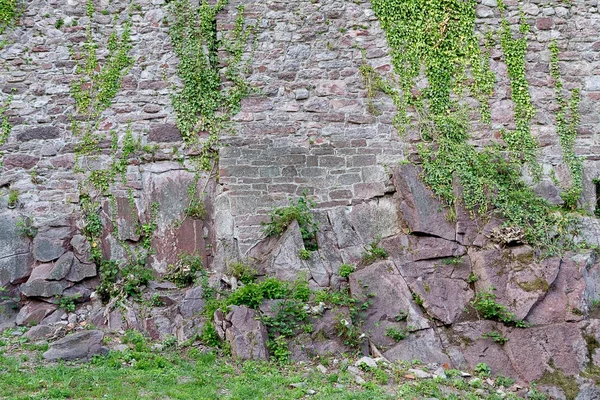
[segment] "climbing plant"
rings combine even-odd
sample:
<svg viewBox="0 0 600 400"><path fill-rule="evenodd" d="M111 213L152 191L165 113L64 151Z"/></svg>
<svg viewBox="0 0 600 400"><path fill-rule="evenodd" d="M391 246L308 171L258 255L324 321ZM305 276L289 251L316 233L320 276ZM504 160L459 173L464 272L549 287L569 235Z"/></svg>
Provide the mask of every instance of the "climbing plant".
<svg viewBox="0 0 600 400"><path fill-rule="evenodd" d="M169 5L170 14L169 25L169 32L174 51L179 59L177 71L181 84L172 96L172 103L176 115L178 127L187 143L199 144L199 133L205 133L209 136L202 143L201 167L207 170L211 168L211 159L216 153L220 134L233 114L239 111L241 100L249 94L249 86L244 78L247 65L242 57L254 27L245 26L244 7L240 5L234 28L229 34L221 37L217 35L216 15L227 5L228 0L218 0L214 5L205 0L195 7L190 0L174 0Z"/></svg>
<svg viewBox="0 0 600 400"><path fill-rule="evenodd" d="M6 113L12 101L12 96L9 96L7 100L0 106L0 146L4 144L8 138L11 132L12 128L11 124L9 122L8 117Z"/></svg>
<svg viewBox="0 0 600 400"><path fill-rule="evenodd" d="M557 251L564 242L564 234L568 231L571 218L556 212L548 202L535 194L522 178L523 167L528 166L534 177L539 177L539 167L536 160L538 145L530 132L530 122L534 114L525 73L525 56L529 27L524 18L520 19L517 37L513 34L511 25L504 16L504 4L500 0L498 6L501 13L500 42L511 83L512 99L515 104L515 117L516 129L501 131L502 142L483 148L477 148L469 142L471 136L470 109L463 100L467 88L471 96L479 100L482 121L489 122L489 98L493 93L495 78L489 66L489 53L495 41L494 32L490 30L483 38L475 34L475 0L405 0L401 1L371 0L372 6L386 34L396 77L385 84L371 77L371 82L376 82L380 89L386 85L395 84L398 94L392 96L399 110L397 119L402 133L408 126L419 131L422 141L417 147L423 169L422 178L435 194L450 206L448 218L456 218L454 208L460 201L468 210L486 216L491 212L504 216L506 226L518 229L521 233L521 240L552 252ZM456 189L456 183L461 187L460 194Z"/></svg>
<svg viewBox="0 0 600 400"><path fill-rule="evenodd" d="M583 160L575 154L575 141L580 118L579 113L580 92L578 88L570 90L570 99L567 100L564 93L564 87L560 72L559 61L559 49L555 40L551 42L549 47L551 55L550 62L550 74L554 80L555 90L555 95L558 106L555 116L556 116L557 132L563 153L563 158L571 176L571 185L560 194L567 209L575 209L583 189Z"/></svg>
<svg viewBox="0 0 600 400"><path fill-rule="evenodd" d="M17 7L17 0L0 0L0 34L2 34L9 25L16 19L18 10Z"/></svg>

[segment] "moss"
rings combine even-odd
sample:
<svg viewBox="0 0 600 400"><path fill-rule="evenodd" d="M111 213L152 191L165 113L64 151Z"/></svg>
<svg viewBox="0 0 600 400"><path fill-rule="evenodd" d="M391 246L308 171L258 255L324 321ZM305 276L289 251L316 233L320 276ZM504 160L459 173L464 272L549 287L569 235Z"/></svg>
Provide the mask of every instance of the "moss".
<svg viewBox="0 0 600 400"><path fill-rule="evenodd" d="M536 291L547 292L549 289L549 284L542 278L538 277L532 281L524 282L516 282L519 287L527 292L538 292Z"/></svg>
<svg viewBox="0 0 600 400"><path fill-rule="evenodd" d="M600 343L597 340L593 335L584 335L584 339L585 339L587 345L588 355L590 362L593 362L593 356L596 350L600 347Z"/></svg>
<svg viewBox="0 0 600 400"><path fill-rule="evenodd" d="M543 385L553 386L562 389L565 395L567 400L574 400L577 396L579 392L579 386L574 376L567 376L561 371L557 369L552 372L546 371L543 375L537 382L538 384Z"/></svg>

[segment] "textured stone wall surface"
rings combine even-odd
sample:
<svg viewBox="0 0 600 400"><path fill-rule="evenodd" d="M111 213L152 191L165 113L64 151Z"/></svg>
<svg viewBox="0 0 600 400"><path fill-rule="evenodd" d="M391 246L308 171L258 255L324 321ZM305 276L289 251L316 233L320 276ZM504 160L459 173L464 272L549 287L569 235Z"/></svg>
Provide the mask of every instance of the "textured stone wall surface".
<svg viewBox="0 0 600 400"><path fill-rule="evenodd" d="M484 355L494 370L529 381L540 378L544 369L554 364L572 376L600 357L586 352L586 337L600 338L600 327L593 306L599 299L600 267L593 253L571 254L538 262L527 245L501 249L490 243L490 233L500 222L480 223L460 209L455 222L448 221L440 204L418 179L419 169L403 161L414 161L420 132L410 129L401 137L392 123L396 110L391 99L379 92L371 104L359 69L365 62L384 76L394 77L386 38L368 1L312 0L280 1L232 0L217 17L217 32L222 35L234 28L239 6L244 5L247 25L256 24L255 42L246 49L252 94L242 101L241 110L233 118L233 133L224 133L216 169L196 175L188 156L196 151L182 141L170 98L180 83L176 73L177 63L168 33L166 4L161 0L139 0L134 3L95 1L95 40L102 44L131 15L133 64L112 104L99 118L98 131L107 133L96 154L82 156L76 151L82 139L72 133L75 103L70 91L88 23L84 0L31 0L17 26L3 35L7 43L0 50L0 106L13 96L7 114L13 130L0 151L0 285L20 301L18 313L5 301L0 302L0 326L77 322L89 316L96 326L117 329L138 328L159 339L171 334L187 340L202 326L198 314L204 305L201 287L175 293L175 286L162 281L147 284L167 305L144 313L134 306L124 311L106 310L96 303L82 306L74 317L57 309L57 297L79 295L78 302L87 302L99 282L97 266L90 261L90 246L100 246L105 259L124 260L143 242L139 225L156 222L147 265L160 275L184 252L200 254L204 265L223 274L229 261L249 256L259 260L260 273L290 280L305 274L313 289L347 286L355 296L363 296L365 281L378 296L365 324L372 341L391 360L420 358L424 361L474 367ZM580 122L575 151L585 158L583 206L593 212L597 200L594 179L600 178L600 9L599 1L506 1L508 19L516 26L521 9L532 28L528 37L527 76L536 113L531 128L539 142L544 178L535 189L551 201L560 202L560 185L570 180L556 131L556 102L550 70L550 41L556 38L565 88L581 88ZM141 146L130 156L124 179L117 179L110 189L113 198L100 197L98 211L104 227L99 243L89 243L82 231L81 186L89 176L76 170L104 169L113 161L111 134L114 130L121 145L129 131ZM280 238L264 238L261 225L274 207L283 205L305 193L315 201L319 249L303 260L297 255L304 247L298 225L293 223ZM489 60L497 80L491 103L492 124L482 124L474 113L472 142L481 147L501 140L500 130L514 128L514 107L502 52L497 42ZM497 287L497 298L517 316L535 325L529 332L476 318L464 311L477 293L492 287ZM476 8L478 33L500 25L496 0L481 0ZM407 311L411 336L398 344L385 335L385 328L395 325L392 315ZM191 184L205 202L207 216L199 220L186 216ZM361 261L368 245L379 238L390 259L367 265ZM335 334L328 331L326 343L307 338L316 353L346 351ZM221 316L223 338L236 336L230 320L244 320L263 333L263 327L242 311L245 317ZM589 217L584 237L598 245L599 221ZM511 339L505 348L481 338L492 329ZM360 266L348 280L338 274L342 262ZM19 222L29 217L38 234L27 238ZM8 193L15 190L20 194L16 208L7 207ZM331 330L335 318L331 312L321 328ZM298 356L306 342L291 346ZM106 46L98 47L99 58L107 56ZM460 258L452 267L443 262ZM151 205L159 205L153 218Z"/></svg>

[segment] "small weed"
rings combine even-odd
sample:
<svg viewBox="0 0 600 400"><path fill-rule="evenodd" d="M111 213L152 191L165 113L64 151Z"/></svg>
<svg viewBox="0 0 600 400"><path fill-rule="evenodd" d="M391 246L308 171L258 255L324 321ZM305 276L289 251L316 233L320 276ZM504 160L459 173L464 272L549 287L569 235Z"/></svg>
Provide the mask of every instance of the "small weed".
<svg viewBox="0 0 600 400"><path fill-rule="evenodd" d="M378 246L380 239L377 239L369 244L369 246L365 248L365 252L362 253L362 263L366 265L372 264L374 262L378 260L387 258L388 254L387 254L386 250Z"/></svg>
<svg viewBox="0 0 600 400"><path fill-rule="evenodd" d="M37 235L38 229L34 227L30 218L28 217L19 217L16 221L16 228L19 235L27 237L33 239Z"/></svg>
<svg viewBox="0 0 600 400"><path fill-rule="evenodd" d="M70 313L74 312L76 308L75 301L77 299L81 297L80 293L75 295L71 297L67 296L56 296L58 300L59 307L69 313Z"/></svg>
<svg viewBox="0 0 600 400"><path fill-rule="evenodd" d="M298 252L298 257L303 260L310 260L312 251L305 249L300 249Z"/></svg>
<svg viewBox="0 0 600 400"><path fill-rule="evenodd" d="M408 336L409 332L408 330L404 329L405 330L400 330L394 327L388 327L385 334L387 336L398 342L404 339Z"/></svg>
<svg viewBox="0 0 600 400"><path fill-rule="evenodd" d="M158 293L154 293L151 298L150 301L150 305L153 307L162 307L166 305L167 304L163 301Z"/></svg>
<svg viewBox="0 0 600 400"><path fill-rule="evenodd" d="M310 209L316 204L305 195L304 193L295 203L291 202L289 206L274 209L270 214L270 221L263 223L263 233L267 236L280 236L290 224L295 220L298 222L306 250L317 250L316 235L318 228L318 224L314 219Z"/></svg>
<svg viewBox="0 0 600 400"><path fill-rule="evenodd" d="M164 278L174 283L179 287L186 287L192 284L196 278L196 272L200 271L203 268L201 255L193 255L186 253L182 253L179 257L178 262L173 265L169 265L168 271Z"/></svg>
<svg viewBox="0 0 600 400"><path fill-rule="evenodd" d="M482 335L482 338L488 338L501 345L507 344L506 343L510 340L506 337L502 336L502 334L498 332L494 331L492 331Z"/></svg>
<svg viewBox="0 0 600 400"><path fill-rule="evenodd" d="M64 24L64 20L61 18L56 21L55 26L56 29L60 29Z"/></svg>
<svg viewBox="0 0 600 400"><path fill-rule="evenodd" d="M466 282L469 284L473 284L478 281L479 278L478 277L475 273L471 272Z"/></svg>
<svg viewBox="0 0 600 400"><path fill-rule="evenodd" d="M354 265L346 264L341 264L339 270L339 276L343 278L347 278L355 271L355 267Z"/></svg>
<svg viewBox="0 0 600 400"><path fill-rule="evenodd" d="M255 281L256 277L258 274L257 270L249 265L248 261L235 261L227 264L227 273L240 281L245 284L247 284Z"/></svg>
<svg viewBox="0 0 600 400"><path fill-rule="evenodd" d="M7 204L9 208L14 208L17 206L19 199L19 193L18 191L13 189L8 192L8 197Z"/></svg>
<svg viewBox="0 0 600 400"><path fill-rule="evenodd" d="M486 378L490 376L492 372L490 367L485 363L478 363L475 368L474 372L481 377L486 377Z"/></svg>
<svg viewBox="0 0 600 400"><path fill-rule="evenodd" d="M462 258L463 257L449 257L451 258L447 258L443 259L442 263L445 265L450 265L455 266L459 264L463 261Z"/></svg>
<svg viewBox="0 0 600 400"><path fill-rule="evenodd" d="M475 299L471 302L471 306L485 318L488 319L500 321L506 325L519 327L520 328L524 328L528 326L524 321L516 319L514 313L510 312L507 307L496 302L496 295L490 290L486 291L482 291L476 294Z"/></svg>

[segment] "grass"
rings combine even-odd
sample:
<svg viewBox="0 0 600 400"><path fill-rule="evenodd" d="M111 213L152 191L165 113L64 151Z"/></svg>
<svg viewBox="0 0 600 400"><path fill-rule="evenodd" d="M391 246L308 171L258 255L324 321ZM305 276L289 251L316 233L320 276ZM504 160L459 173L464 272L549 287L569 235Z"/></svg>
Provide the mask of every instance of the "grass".
<svg viewBox="0 0 600 400"><path fill-rule="evenodd" d="M299 399L304 397L309 389L316 390L320 399L383 399L394 398L379 387L353 387L348 385L353 379L349 373L339 374L335 383L328 380L326 376L315 371L307 373L304 369L290 366L283 367L263 362L237 362L231 359L217 357L212 353L190 355L189 350L187 354L175 353L164 356L166 363L141 369L112 363L113 357L101 358L92 363L70 365L62 364L24 367L22 362L13 357L0 356L0 398L23 399L219 399ZM338 380L345 385L339 388L334 387ZM306 383L295 389L291 384Z"/></svg>
<svg viewBox="0 0 600 400"><path fill-rule="evenodd" d="M174 342L161 351L153 350L152 344L140 333L128 331L120 338L108 338L107 342L127 344L129 348L123 352L112 351L108 355L94 358L89 362L50 363L43 361L41 356L47 345L31 344L22 336L14 336L12 331L6 331L0 338L0 398L19 400L66 399L229 399L233 400L276 399L288 400L311 398L339 400L418 398L435 396L440 399L502 399L495 392L497 388L483 384L478 392L455 370L447 370L448 379L422 380L406 379L406 373L410 367L427 368L416 362L385 363L360 373L365 382L358 384L355 377L346 367L355 363L352 358L338 357L337 362L325 357L302 363L280 363L260 361L240 361L208 349L191 346L180 347ZM330 366L324 374L315 367L318 363ZM505 399L517 399L513 393L507 393Z"/></svg>

